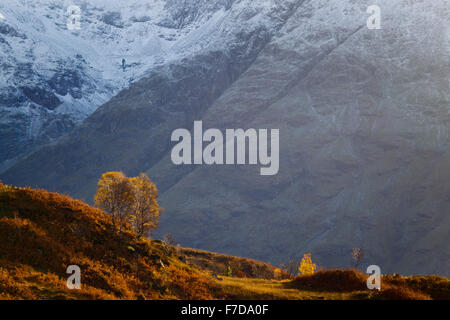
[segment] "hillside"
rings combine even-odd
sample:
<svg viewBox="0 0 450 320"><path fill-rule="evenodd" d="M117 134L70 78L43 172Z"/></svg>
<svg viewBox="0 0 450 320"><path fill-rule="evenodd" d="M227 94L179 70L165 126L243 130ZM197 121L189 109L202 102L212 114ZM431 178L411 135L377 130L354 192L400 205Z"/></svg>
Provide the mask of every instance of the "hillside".
<svg viewBox="0 0 450 320"><path fill-rule="evenodd" d="M2 271L0 281L0 298L47 299L192 299L222 299L228 296L215 281L212 273L222 274L227 266L231 264L240 277L254 277L253 270L261 270L266 278L273 278L275 267L259 262L246 259L188 249L169 248L162 242L136 238L132 231L126 229L119 231L114 229L109 215L80 201L74 200L66 196L41 190L17 188L0 184L0 266ZM66 268L70 265L79 265L82 271L82 291L70 291L65 288ZM193 258L207 254L207 264L201 269L195 266L200 264ZM238 270L237 265L243 265L242 270Z"/></svg>
<svg viewBox="0 0 450 320"><path fill-rule="evenodd" d="M38 190L23 189L1 186L0 195L0 264L2 268L2 276L0 294L3 298L22 298L26 299L43 298L55 298L110 299L114 298L129 299L145 298L154 299L173 298L196 299L213 297L210 281L205 275L170 256L164 255L162 245L142 239L137 239L131 231L127 230L118 231L113 229L110 216L81 202L61 195ZM82 269L82 291L66 291L64 279L68 265L77 265ZM195 288L188 283L196 283ZM164 271L160 259L165 266Z"/></svg>
<svg viewBox="0 0 450 320"><path fill-rule="evenodd" d="M386 289L375 295L365 289L365 276L351 270L322 271L312 276L299 277L294 280L288 279L285 273L275 278L274 267L261 262L191 249L168 247L163 242L139 239L127 228L120 231L113 229L110 215L63 195L37 190L17 188L0 184L0 299L365 299L369 298L450 299L450 281L440 277L386 277ZM68 265L78 265L82 271L82 290L68 290L66 286L66 269ZM234 268L236 274L225 277L220 274L224 267L229 265ZM214 279L212 273L217 273L222 280Z"/></svg>

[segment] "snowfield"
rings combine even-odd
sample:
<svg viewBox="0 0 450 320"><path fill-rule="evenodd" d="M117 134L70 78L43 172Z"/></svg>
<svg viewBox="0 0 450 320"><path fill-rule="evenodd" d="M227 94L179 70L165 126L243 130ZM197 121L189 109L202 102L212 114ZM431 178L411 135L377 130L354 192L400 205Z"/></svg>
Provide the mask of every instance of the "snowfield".
<svg viewBox="0 0 450 320"><path fill-rule="evenodd" d="M217 0L187 1L171 0L91 1L29 0L7 0L0 3L0 12L4 18L0 20L0 133L0 172L14 164L18 158L39 146L55 140L69 131L120 91L158 67L204 51L219 50L232 44L236 35L260 28L270 29L274 24L270 15L282 4L274 5L279 1L265 0L251 1ZM80 28L71 30L76 12L68 9L74 5L80 8Z"/></svg>

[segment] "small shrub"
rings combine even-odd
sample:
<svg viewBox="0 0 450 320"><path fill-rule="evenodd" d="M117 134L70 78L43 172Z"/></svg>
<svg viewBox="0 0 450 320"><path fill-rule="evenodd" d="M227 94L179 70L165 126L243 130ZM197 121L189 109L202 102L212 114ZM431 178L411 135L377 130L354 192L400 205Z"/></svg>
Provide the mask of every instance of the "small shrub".
<svg viewBox="0 0 450 320"><path fill-rule="evenodd" d="M232 269L230 265L228 265L225 270L224 273L225 276L231 277L232 275Z"/></svg>
<svg viewBox="0 0 450 320"><path fill-rule="evenodd" d="M274 271L274 278L278 280L282 278L282 270L280 268L276 268Z"/></svg>
<svg viewBox="0 0 450 320"><path fill-rule="evenodd" d="M353 248L352 255L355 264L355 268L358 268L364 256L364 251L360 248Z"/></svg>
<svg viewBox="0 0 450 320"><path fill-rule="evenodd" d="M300 263L297 259L293 258L281 265L280 266L281 269L285 272L295 277L296 276L298 275Z"/></svg>

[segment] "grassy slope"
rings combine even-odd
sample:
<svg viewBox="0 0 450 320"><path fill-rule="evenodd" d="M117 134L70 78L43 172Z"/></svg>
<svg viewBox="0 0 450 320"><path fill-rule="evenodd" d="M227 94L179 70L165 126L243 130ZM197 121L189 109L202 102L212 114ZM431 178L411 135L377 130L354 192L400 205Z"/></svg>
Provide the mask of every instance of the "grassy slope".
<svg viewBox="0 0 450 320"><path fill-rule="evenodd" d="M384 278L384 291L374 294L364 288L365 276L354 271L331 270L320 272L313 276L288 279L286 273L279 276L285 280L274 280L274 267L261 262L191 249L170 250L162 242L139 239L127 228L120 232L114 229L109 215L84 203L59 194L44 191L10 187L0 184L0 299L346 299L387 298L450 299L450 280L437 277L419 277L405 278L388 276ZM82 290L71 291L66 288L66 267L74 264L80 266L82 271ZM220 276L228 266L232 267L233 277ZM216 280L211 273L217 273L223 280Z"/></svg>
<svg viewBox="0 0 450 320"><path fill-rule="evenodd" d="M187 248L180 248L180 253L184 260L188 263L210 271L219 275L226 275L225 270L229 267L231 268L232 276L239 278L249 278L270 279L274 279L275 270L279 269L269 264L259 261L247 258L243 258L200 250ZM287 273L282 272L278 277L284 279L291 278Z"/></svg>

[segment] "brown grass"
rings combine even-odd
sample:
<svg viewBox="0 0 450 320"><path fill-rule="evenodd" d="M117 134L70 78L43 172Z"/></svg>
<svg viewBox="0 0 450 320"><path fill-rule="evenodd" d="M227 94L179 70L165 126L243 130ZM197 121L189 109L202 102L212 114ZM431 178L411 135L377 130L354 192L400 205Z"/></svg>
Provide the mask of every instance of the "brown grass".
<svg viewBox="0 0 450 320"><path fill-rule="evenodd" d="M443 299L449 299L450 280L442 277L432 276L420 276L406 277L386 275L382 277L380 292L376 290L368 291L366 283L368 275L362 273L353 269L337 269L335 270L322 270L312 275L304 276L299 276L287 285L298 289L317 290L323 292L354 292L354 298L360 298L380 300L420 300Z"/></svg>
<svg viewBox="0 0 450 320"><path fill-rule="evenodd" d="M450 280L444 277L436 276L413 276L405 277L389 275L383 276L383 281L393 286L411 288L412 290L419 291L435 300L450 300Z"/></svg>
<svg viewBox="0 0 450 320"><path fill-rule="evenodd" d="M204 251L202 250L182 248L180 253L183 255L188 263L195 265L203 269L209 270L213 273L220 275L224 275L227 268L230 265L233 277L243 278L276 279L275 272L277 268L269 264L251 259L232 256ZM278 278L283 279L289 279L292 277L285 272L282 271Z"/></svg>
<svg viewBox="0 0 450 320"><path fill-rule="evenodd" d="M369 295L371 299L376 300L432 300L430 296L426 294L419 291L415 291L415 290L405 286L397 286L387 285L379 291L374 291Z"/></svg>
<svg viewBox="0 0 450 320"><path fill-rule="evenodd" d="M183 263L174 257L165 255L161 245L142 238L138 239L128 227L120 231L114 228L110 216L102 211L65 196L40 190L17 188L0 185L0 298L39 299L69 298L88 299L136 299L140 298L159 299L208 299L215 298L213 291L214 287L209 276ZM82 271L82 291L71 291L66 288L66 270L69 265L79 265Z"/></svg>
<svg viewBox="0 0 450 320"><path fill-rule="evenodd" d="M169 250L160 242L137 237L127 226L120 231L114 228L110 216L104 212L62 195L39 190L6 186L0 183L0 299L322 299L450 299L450 280L436 276L418 277L382 276L382 291L369 291L366 287L367 275L354 270L323 270L308 276L299 276L292 281L286 273L280 276L289 280L274 280L274 266L257 261L192 249ZM66 268L70 265L79 265L82 272L82 290L69 290L66 286ZM210 275L214 272L221 275L229 265L232 270L232 277L223 277L223 281L216 280Z"/></svg>
<svg viewBox="0 0 450 320"><path fill-rule="evenodd" d="M292 282L292 286L299 288L313 288L317 290L326 291L343 292L358 291L367 289L366 282L367 276L354 270L337 269L335 270L321 270L312 275L302 275L295 278Z"/></svg>

